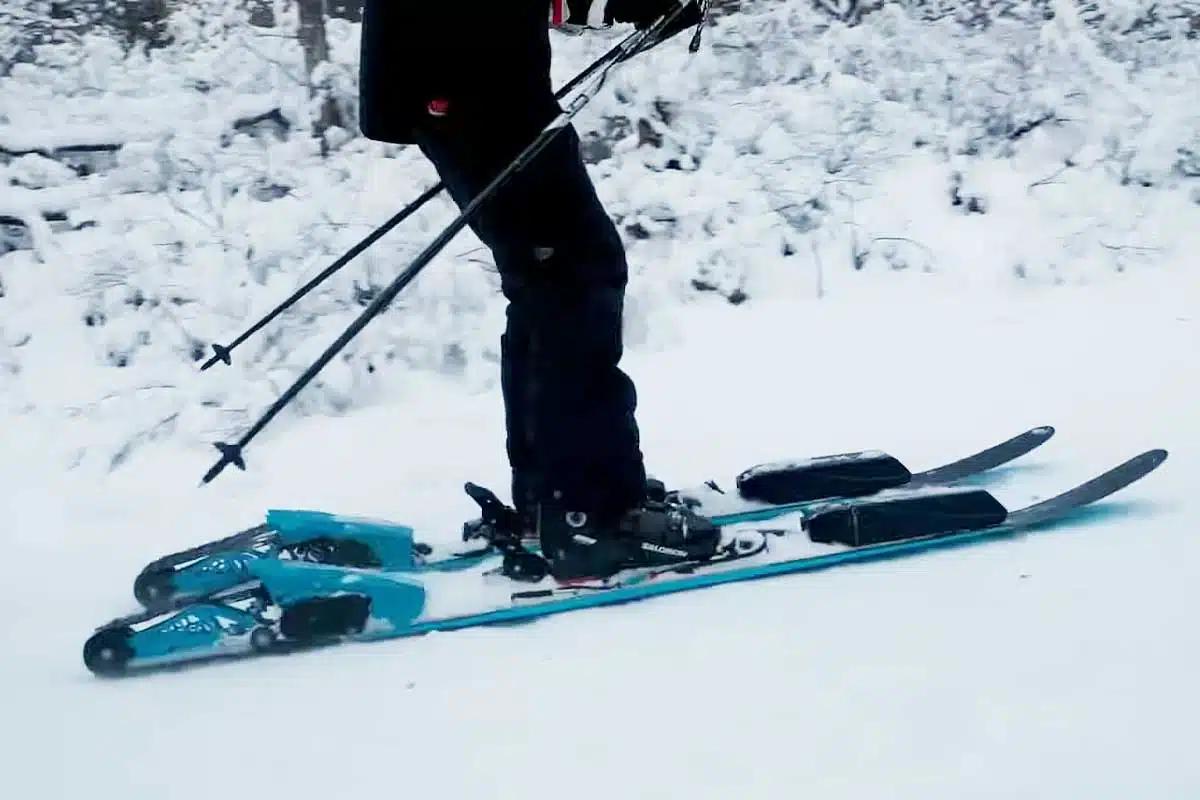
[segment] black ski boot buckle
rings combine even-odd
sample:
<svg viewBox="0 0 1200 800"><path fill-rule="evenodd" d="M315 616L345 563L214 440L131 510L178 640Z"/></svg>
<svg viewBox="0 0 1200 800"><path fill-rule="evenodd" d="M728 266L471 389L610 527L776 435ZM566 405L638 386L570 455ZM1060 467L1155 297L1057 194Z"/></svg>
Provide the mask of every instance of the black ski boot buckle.
<svg viewBox="0 0 1200 800"><path fill-rule="evenodd" d="M467 482L465 489L468 495L480 505L482 518L464 524L463 541L482 539L504 555L502 573L514 581L538 583L549 574L549 565L543 557L526 549L522 543L523 521L519 513L499 500L489 489Z"/></svg>
<svg viewBox="0 0 1200 800"><path fill-rule="evenodd" d="M464 542L482 538L503 551L507 543L520 544L523 526L520 515L497 498L495 494L486 488L467 482L465 489L468 495L481 507L481 518L464 524L463 536Z"/></svg>

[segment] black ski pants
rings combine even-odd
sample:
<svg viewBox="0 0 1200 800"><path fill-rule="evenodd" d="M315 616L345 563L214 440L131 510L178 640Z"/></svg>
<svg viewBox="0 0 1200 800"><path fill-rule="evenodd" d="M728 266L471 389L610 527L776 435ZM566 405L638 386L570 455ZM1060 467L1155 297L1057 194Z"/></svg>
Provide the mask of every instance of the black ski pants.
<svg viewBox="0 0 1200 800"><path fill-rule="evenodd" d="M622 311L628 270L620 235L602 207L583 164L577 134L570 127L482 209L471 227L493 252L508 303L507 328L502 340L502 387L506 409L508 452L513 472L513 500L519 510L532 517L540 501L605 517L615 516L643 501L645 474L635 418L636 394L632 380L617 366L622 356ZM557 106L547 97L494 116L487 125L458 125L452 117L417 132L418 144L437 169L457 204L463 208L535 137Z"/></svg>

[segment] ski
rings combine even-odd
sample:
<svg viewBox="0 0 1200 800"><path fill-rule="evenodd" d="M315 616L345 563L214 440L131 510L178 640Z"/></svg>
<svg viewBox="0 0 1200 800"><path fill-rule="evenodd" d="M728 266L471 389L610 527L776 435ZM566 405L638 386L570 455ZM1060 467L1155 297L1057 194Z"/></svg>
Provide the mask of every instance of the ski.
<svg viewBox="0 0 1200 800"><path fill-rule="evenodd" d="M959 460L921 472L913 474L907 485L910 488L956 483L1005 465L1029 453L1049 441L1055 434L1055 428L1051 426L1041 426L1029 430L998 444L975 453Z"/></svg>
<svg viewBox="0 0 1200 800"><path fill-rule="evenodd" d="M431 548L413 541L413 529L403 525L318 512L270 510L266 523L226 538L157 559L142 570L134 581L134 596L145 609L170 610L180 600L196 599L251 583L250 563L265 558L278 558L337 566L401 571L433 569L447 572L470 568L491 554L486 550L431 560ZM701 512L723 525L770 519L813 507L814 503L840 497L864 497L889 488L912 489L960 482L1013 461L1046 443L1056 433L1053 427L1041 426L958 460L923 472L911 473L899 461L881 452L864 452L764 465L744 471L738 478L739 493L730 497L713 484L680 493Z"/></svg>
<svg viewBox="0 0 1200 800"><path fill-rule="evenodd" d="M778 537L778 551L768 546L746 556L706 565L702 562L619 575L609 584L557 593L552 582L543 596L514 596L511 582L501 581L495 592L487 591L487 575L470 572L394 573L271 559L258 560L249 566L257 585L181 606L168 614L151 612L115 621L98 630L84 646L84 663L97 675L118 675L132 669L200 660L220 656L281 652L343 641L410 637L426 633L525 621L567 612L780 575L802 573L1003 538L1057 522L1145 477L1166 461L1167 451L1152 449L1064 493L1010 513L984 490L939 488L860 502L836 501L803 518L811 538L829 542L866 541L862 546L821 545L799 536Z"/></svg>

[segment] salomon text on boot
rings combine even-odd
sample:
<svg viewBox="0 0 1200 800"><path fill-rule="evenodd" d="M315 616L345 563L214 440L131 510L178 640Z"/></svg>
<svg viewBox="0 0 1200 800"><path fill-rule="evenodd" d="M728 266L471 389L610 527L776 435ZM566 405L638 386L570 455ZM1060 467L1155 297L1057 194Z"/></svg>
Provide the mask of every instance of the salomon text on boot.
<svg viewBox="0 0 1200 800"><path fill-rule="evenodd" d="M665 566L711 559L716 555L721 541L720 530L710 520L697 514L681 503L667 500L662 493L650 492L652 499L613 518L566 509L555 503L542 503L538 515L538 530L544 556L550 563L552 576L561 581L608 577L626 568Z"/></svg>

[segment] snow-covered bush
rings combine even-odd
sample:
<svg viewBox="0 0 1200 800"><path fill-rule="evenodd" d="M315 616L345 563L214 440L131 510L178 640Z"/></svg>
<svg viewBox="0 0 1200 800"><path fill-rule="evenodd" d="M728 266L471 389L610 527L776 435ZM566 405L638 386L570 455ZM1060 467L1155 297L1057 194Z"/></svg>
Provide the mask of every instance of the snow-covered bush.
<svg viewBox="0 0 1200 800"><path fill-rule="evenodd" d="M1185 100L1197 78L1197 42L1183 34L1158 42L1131 38L1110 49L1070 2L1058 2L1050 14L1009 11L978 32L954 19L929 20L889 4L849 27L795 4L759 4L760 12L730 17L714 32L712 49L687 68L678 54L658 55L670 65L648 77L630 70L604 110L614 130L651 126L662 144L657 170L692 172L682 182L662 177L636 159L623 162L613 209L635 220L637 232L669 219L677 256L698 266L697 286L716 288L732 300L780 289L775 280L798 262L844 275L843 267L971 271L973 280L1015 274L1052 283L1080 280L1120 269L1174 243L1151 233L1159 210L1174 220L1184 199L1198 127L1196 106ZM964 257L961 227L981 227L1004 245ZM702 196L690 219L664 211L679 192ZM1014 224L1037 235L1012 237ZM1166 192L1138 193L1151 185Z"/></svg>
<svg viewBox="0 0 1200 800"><path fill-rule="evenodd" d="M718 297L750 310L761 296L816 297L853 290L861 281L942 275L946 287L1066 284L1105 279L1126 269L1165 264L1200 232L1200 113L1194 100L1200 73L1193 0L1172 6L1063 0L916 0L872 6L790 0L742 0L715 19L699 56L675 42L622 68L578 122L600 192L628 242L634 272L629 316L633 346L669 335L668 306ZM87 454L103 467L121 463L137 445L163 435L206 440L240 428L287 386L454 213L439 199L234 354L236 366L195 373L211 342L228 341L437 178L414 149L368 143L354 134L358 27L347 19L328 22L329 62L307 75L294 4L273 3L269 30L248 24L254 9L239 3L188 0L165 22L169 48L131 48L98 33L37 46L0 81L0 171L1 250L0 305L0 389L6 406L103 421L107 433ZM476 387L495 381L496 334L503 320L490 255L465 234L299 398L299 412L335 411L403 392L408 369L450 371ZM557 40L556 81L560 83L611 45L617 33ZM325 149L311 135L326 97L336 101L347 129L327 132Z"/></svg>
<svg viewBox="0 0 1200 800"><path fill-rule="evenodd" d="M165 46L171 42L167 24L169 13L177 0L71 0L7 0L0 10L0 74L6 74L13 63L34 60L33 49L42 44L76 42L88 32L103 31L121 42L128 49L137 46L148 48Z"/></svg>

